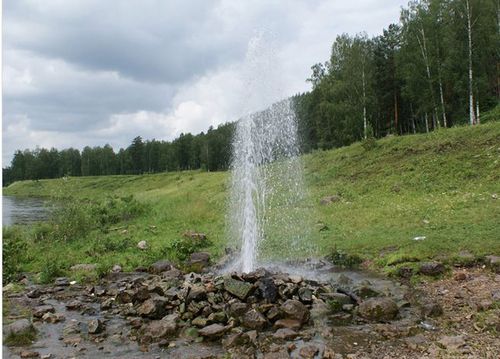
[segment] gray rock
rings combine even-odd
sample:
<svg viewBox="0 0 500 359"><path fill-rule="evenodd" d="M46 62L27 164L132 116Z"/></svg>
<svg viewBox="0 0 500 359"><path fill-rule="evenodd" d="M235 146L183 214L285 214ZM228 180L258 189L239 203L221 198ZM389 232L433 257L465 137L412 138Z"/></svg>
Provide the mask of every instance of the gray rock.
<svg viewBox="0 0 500 359"><path fill-rule="evenodd" d="M295 300L287 300L280 308L283 313L290 319L295 319L299 321L303 324L309 320L310 315L309 311L305 305L299 301Z"/></svg>
<svg viewBox="0 0 500 359"><path fill-rule="evenodd" d="M152 264L149 268L149 272L155 274L159 274L170 270L174 267L173 266L170 261L166 260L161 260Z"/></svg>
<svg viewBox="0 0 500 359"><path fill-rule="evenodd" d="M295 330L299 330L301 328L302 324L299 320L293 319L279 319L274 323L274 327L277 328L287 328Z"/></svg>
<svg viewBox="0 0 500 359"><path fill-rule="evenodd" d="M42 317L42 320L45 322L53 324L56 323L64 321L65 319L64 315L61 313L55 313L47 312L49 313L45 313Z"/></svg>
<svg viewBox="0 0 500 359"><path fill-rule="evenodd" d="M362 285L353 289L353 293L357 295L359 297L363 299L374 297L378 297L380 294L379 292L370 286L366 285ZM344 303L342 304L346 304L348 303Z"/></svg>
<svg viewBox="0 0 500 359"><path fill-rule="evenodd" d="M338 195L329 195L331 196L326 196L321 199L320 202L321 205L327 205L332 203L339 202L341 199L342 198Z"/></svg>
<svg viewBox="0 0 500 359"><path fill-rule="evenodd" d="M421 311L422 316L427 317L435 317L439 316L443 314L443 309L442 307L439 303L433 302L422 304Z"/></svg>
<svg viewBox="0 0 500 359"><path fill-rule="evenodd" d="M359 314L362 317L374 321L386 321L394 319L398 315L399 311L398 307L394 300L386 297L380 297L376 298L371 298L361 303L358 308Z"/></svg>
<svg viewBox="0 0 500 359"><path fill-rule="evenodd" d="M313 344L306 344L300 348L299 353L300 357L306 359L313 359L318 353L320 349L315 345Z"/></svg>
<svg viewBox="0 0 500 359"><path fill-rule="evenodd" d="M238 332L239 333L234 333L229 335L224 339L222 341L223 346L226 350L227 349L235 347L239 347L244 346L250 342L250 338L249 337L246 333Z"/></svg>
<svg viewBox="0 0 500 359"><path fill-rule="evenodd" d="M283 340L291 340L296 338L299 334L295 331L291 329L287 328L280 328L273 334L273 338Z"/></svg>
<svg viewBox="0 0 500 359"><path fill-rule="evenodd" d="M228 312L229 316L237 318L243 315L247 312L247 309L248 307L246 303L236 302L229 305Z"/></svg>
<svg viewBox="0 0 500 359"><path fill-rule="evenodd" d="M43 317L43 315L49 312L54 313L55 311L54 307L51 305L43 305L33 308L32 313L32 314L35 318L39 318Z"/></svg>
<svg viewBox="0 0 500 359"><path fill-rule="evenodd" d="M199 330L198 334L209 339L216 339L222 336L229 328L225 326L218 324L212 324Z"/></svg>
<svg viewBox="0 0 500 359"><path fill-rule="evenodd" d="M10 324L6 326L4 326L4 333L6 336L13 335L24 335L35 331L35 330L31 322L27 319L19 319Z"/></svg>
<svg viewBox="0 0 500 359"><path fill-rule="evenodd" d="M226 291L237 297L242 300L245 300L250 294L254 288L252 284L241 281L230 277L226 277L225 279L224 277L224 287Z"/></svg>
<svg viewBox="0 0 500 359"><path fill-rule="evenodd" d="M424 275L433 276L437 276L443 273L445 269L443 264L439 262L425 262L420 265L419 269L419 273Z"/></svg>
<svg viewBox="0 0 500 359"><path fill-rule="evenodd" d="M41 295L42 294L40 290L38 289L33 289L26 293L27 297L32 299L39 298Z"/></svg>
<svg viewBox="0 0 500 359"><path fill-rule="evenodd" d="M60 277L55 279L54 284L56 286L69 286L70 284L70 282L68 278L64 277Z"/></svg>
<svg viewBox="0 0 500 359"><path fill-rule="evenodd" d="M116 264L112 267L111 272L114 273L118 273L122 272L122 267L118 264Z"/></svg>
<svg viewBox="0 0 500 359"><path fill-rule="evenodd" d="M36 352L37 351L26 350L22 350L20 354L20 356L22 359L29 358L38 358L40 357L40 353Z"/></svg>
<svg viewBox="0 0 500 359"><path fill-rule="evenodd" d="M245 327L250 329L261 330L267 326L268 322L266 318L260 313L254 309L253 309L249 311L242 317L242 325Z"/></svg>
<svg viewBox="0 0 500 359"><path fill-rule="evenodd" d="M138 314L144 317L152 318L153 319L157 319L161 318L165 315L166 311L165 305L167 301L166 298L159 296L154 296L141 304L137 310Z"/></svg>
<svg viewBox="0 0 500 359"><path fill-rule="evenodd" d="M179 318L178 314L174 313L166 316L159 320L152 321L146 326L145 333L151 336L155 340L163 338L171 337L175 335L177 331Z"/></svg>
<svg viewBox="0 0 500 359"><path fill-rule="evenodd" d="M300 300L305 303L311 303L312 301L312 292L309 288L303 287L301 288L299 288L298 295Z"/></svg>
<svg viewBox="0 0 500 359"><path fill-rule="evenodd" d="M196 285L192 287L191 287L189 291L189 293L187 297L187 302L190 302L194 300L198 301L206 299L207 295L207 291L205 287L202 285Z"/></svg>
<svg viewBox="0 0 500 359"><path fill-rule="evenodd" d="M89 321L88 322L88 333L91 334L98 334L103 332L105 328L105 326L103 322L99 319L93 319Z"/></svg>
<svg viewBox="0 0 500 359"><path fill-rule="evenodd" d="M139 242L138 241L137 248L141 250L145 250L148 249L148 245L146 241L144 240L143 240Z"/></svg>
<svg viewBox="0 0 500 359"><path fill-rule="evenodd" d="M196 252L191 254L188 263L188 265L192 266L197 265L195 266L199 266L202 268L208 267L210 264L210 254L205 252Z"/></svg>
<svg viewBox="0 0 500 359"><path fill-rule="evenodd" d="M257 285L263 298L269 303L274 303L276 300L278 293L278 289L275 284L272 278L261 278L257 283Z"/></svg>
<svg viewBox="0 0 500 359"><path fill-rule="evenodd" d="M497 273L500 273L500 256L490 255L485 257L485 262L487 266Z"/></svg>
<svg viewBox="0 0 500 359"><path fill-rule="evenodd" d="M455 350L460 348L466 345L466 344L465 340L463 336L443 336L438 342L439 345L446 349L451 350Z"/></svg>

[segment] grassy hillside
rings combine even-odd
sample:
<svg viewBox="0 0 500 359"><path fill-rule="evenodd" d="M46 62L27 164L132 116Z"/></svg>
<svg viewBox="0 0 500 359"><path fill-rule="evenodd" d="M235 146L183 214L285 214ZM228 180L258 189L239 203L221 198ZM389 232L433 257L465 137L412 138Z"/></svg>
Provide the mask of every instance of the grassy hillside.
<svg viewBox="0 0 500 359"><path fill-rule="evenodd" d="M466 250L477 256L500 252L500 199L494 199L500 192L500 123L494 122L472 128L464 127L441 130L428 134L385 138L372 143L358 143L351 146L330 151L317 152L304 156L307 181L313 205L311 210L316 222L327 226L321 232L315 227L312 240L316 242L318 255L326 255L334 249L358 255L373 262L375 266L386 266L395 263L433 258L452 258L460 252ZM126 269L146 264L160 257L172 254L165 249L173 242L179 239L184 231L193 230L207 233L212 243L209 249L215 255L221 254L226 244L224 229L227 200L228 173L189 172L133 176L90 177L17 182L4 189L4 194L10 195L99 200L112 196L124 197L131 194L146 208L134 219L99 229L92 229L77 238L55 243L49 240L38 240L41 229L10 229L4 233L8 238L17 236L29 239L22 269L40 271L45 264L41 251L64 259L65 266L85 262L119 263ZM328 205L320 205L320 199L329 195L339 195L340 200ZM152 251L142 252L136 248L136 243L144 239L151 245ZM414 241L415 236L425 236L426 240Z"/></svg>

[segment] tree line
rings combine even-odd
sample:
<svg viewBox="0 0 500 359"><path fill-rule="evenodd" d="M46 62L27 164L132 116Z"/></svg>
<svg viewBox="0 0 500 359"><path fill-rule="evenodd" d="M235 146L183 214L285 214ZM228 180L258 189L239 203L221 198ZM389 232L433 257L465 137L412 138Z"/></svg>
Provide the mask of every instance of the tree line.
<svg viewBox="0 0 500 359"><path fill-rule="evenodd" d="M348 145L364 138L427 132L444 127L468 123L472 125L480 124L482 113L498 106L500 95L500 2L493 0L414 0L401 10L400 23L389 25L380 36L370 38L365 34L350 35L344 34L337 37L332 46L330 59L324 63L314 64L309 82L313 85L311 91L293 97L304 152ZM228 123L196 135L182 134L172 142L135 138L130 146L115 153L111 146L64 150L44 149L16 151L10 167L3 168L3 185L25 179L55 178L68 175L77 176L150 173L194 169L204 169L210 171L227 170L230 164L231 148L234 123Z"/></svg>

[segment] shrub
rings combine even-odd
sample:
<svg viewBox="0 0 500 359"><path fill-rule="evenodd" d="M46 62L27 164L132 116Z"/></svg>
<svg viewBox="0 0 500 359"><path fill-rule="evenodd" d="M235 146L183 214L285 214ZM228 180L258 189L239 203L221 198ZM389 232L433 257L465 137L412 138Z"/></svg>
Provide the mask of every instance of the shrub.
<svg viewBox="0 0 500 359"><path fill-rule="evenodd" d="M343 268L355 268L359 266L362 262L362 258L357 255L352 255L336 249L335 247L330 254L326 257L334 264Z"/></svg>
<svg viewBox="0 0 500 359"><path fill-rule="evenodd" d="M40 283L44 284L48 284L53 282L55 278L60 277L64 275L68 265L62 258L56 255L48 255L45 260L42 271L41 271L39 279Z"/></svg>
<svg viewBox="0 0 500 359"><path fill-rule="evenodd" d="M191 254L205 248L211 244L206 238L184 236L174 240L168 247L168 249L171 255L182 261L186 260Z"/></svg>
<svg viewBox="0 0 500 359"><path fill-rule="evenodd" d="M3 284L5 284L16 279L20 274L22 267L21 267L27 247L27 243L23 238L20 228L16 227L3 227L3 259L2 263L3 267Z"/></svg>

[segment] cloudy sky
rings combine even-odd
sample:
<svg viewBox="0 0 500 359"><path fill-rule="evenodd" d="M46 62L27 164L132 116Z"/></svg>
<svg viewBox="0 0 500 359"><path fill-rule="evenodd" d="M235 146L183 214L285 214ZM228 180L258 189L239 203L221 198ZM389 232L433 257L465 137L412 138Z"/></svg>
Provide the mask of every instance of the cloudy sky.
<svg viewBox="0 0 500 359"><path fill-rule="evenodd" d="M129 144L132 138L139 135L146 139L173 139L183 132L197 133L217 124L235 120L246 111L309 89L305 80L310 74L311 65L328 59L331 45L337 34L366 31L370 35L378 35L389 23L398 21L400 7L408 0L137 0L99 0L3 0L3 166L8 165L16 149L43 147L67 148L111 144L116 150ZM266 95L265 100L251 106L245 103L248 80L277 82L281 90ZM272 54L267 70L257 74L260 62L253 62L250 48L256 37L262 40L263 33L268 49L258 51Z"/></svg>

